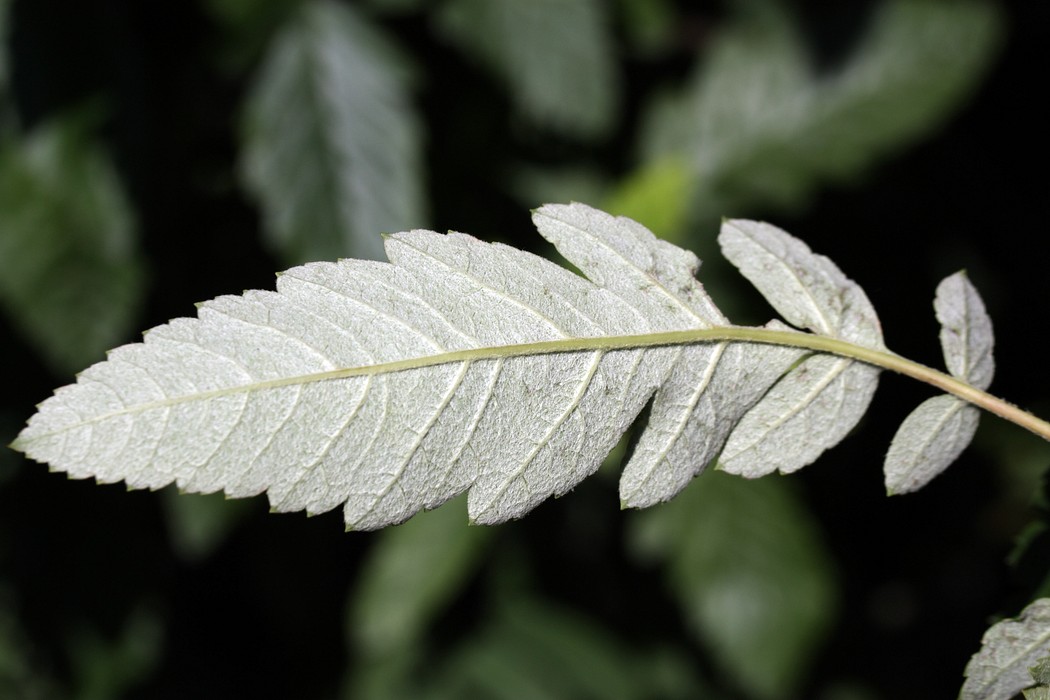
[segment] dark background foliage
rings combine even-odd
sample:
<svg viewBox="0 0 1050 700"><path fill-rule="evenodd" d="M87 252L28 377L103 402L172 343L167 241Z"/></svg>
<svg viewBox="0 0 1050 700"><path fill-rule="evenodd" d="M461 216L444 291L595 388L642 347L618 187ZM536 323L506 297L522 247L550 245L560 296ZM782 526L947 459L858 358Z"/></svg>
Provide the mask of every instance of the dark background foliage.
<svg viewBox="0 0 1050 700"><path fill-rule="evenodd" d="M376 534L344 533L339 516L268 515L263 497L233 505L233 524L202 555L180 550L180 525L167 496L69 480L13 453L0 455L0 685L18 697L338 697L369 664L355 649L346 618ZM145 281L132 327L144 329L193 312L192 303L226 293L272 286L273 272L290 264L263 236L264 214L239 177L244 104L269 42L297 6L285 0L230 21L237 3L13 0L8 16L9 129L5 148L59 114L75 112L114 162L136 223ZM1050 414L1050 377L1042 325L1048 290L1047 197L1043 63L1050 17L1043 2L1002 3L1005 30L984 78L927 136L895 147L872 166L822 184L802 206L758 201L726 214L769 219L806 240L864 286L882 319L889 347L932 366L941 364L931 303L937 281L964 266L986 300L997 333L995 393L1045 416ZM1006 563L1017 536L1042 516L1032 504L1049 451L1037 440L986 416L973 449L919 494L887 499L882 485L881 458L899 422L929 391L888 375L858 433L791 480L791 488L815 519L836 571L838 613L794 693L816 699L953 697L968 659L993 616L1015 613L1044 586L1049 567L1037 548L1017 570ZM550 172L580 164L614 182L638 167L636 141L653 95L686 79L696 58L738 9L735 4L666 3L674 27L658 52L631 51L627 2L609 5L622 90L616 123L600 138L584 138L527 123L497 76L449 45L427 3L399 12L365 9L415 64L412 99L422 125L428 218L410 225L459 230L529 248L536 246L515 168L522 163ZM709 688L710 697L752 697L693 635L658 565L638 564L625 545L632 515L619 512L614 480L595 478L519 522L501 526L428 627L427 644L402 671L410 681L433 685L456 647L483 635L501 596L524 596L585 619L635 648L666 648L701 681L667 682L665 688ZM48 363L11 315L0 315L1 437L10 441L38 402L73 375ZM877 4L801 3L794 10L818 66L831 71L853 46ZM717 223L704 220L680 240L713 258ZM756 321L769 314L744 290L731 302ZM676 696L654 684L651 697ZM132 330L113 344L137 338Z"/></svg>

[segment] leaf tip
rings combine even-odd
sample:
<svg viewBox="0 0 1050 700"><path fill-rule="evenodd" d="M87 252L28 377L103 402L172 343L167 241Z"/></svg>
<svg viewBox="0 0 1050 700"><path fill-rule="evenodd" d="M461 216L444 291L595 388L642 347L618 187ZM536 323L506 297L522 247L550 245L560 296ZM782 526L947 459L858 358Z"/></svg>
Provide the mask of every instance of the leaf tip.
<svg viewBox="0 0 1050 700"><path fill-rule="evenodd" d="M908 474L895 474L887 473L884 481L887 497L893 497L905 495L917 491L929 481L934 475L924 479L917 478L913 476L911 479L906 478Z"/></svg>
<svg viewBox="0 0 1050 700"><path fill-rule="evenodd" d="M8 443L7 447L12 450L22 453L24 455L26 454L26 450L25 441L20 433L15 439Z"/></svg>

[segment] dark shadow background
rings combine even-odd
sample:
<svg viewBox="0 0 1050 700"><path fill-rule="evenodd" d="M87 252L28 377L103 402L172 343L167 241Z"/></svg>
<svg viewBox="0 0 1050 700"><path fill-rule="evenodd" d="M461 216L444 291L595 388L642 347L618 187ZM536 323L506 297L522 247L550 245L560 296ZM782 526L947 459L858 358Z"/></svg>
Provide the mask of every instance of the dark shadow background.
<svg viewBox="0 0 1050 700"><path fill-rule="evenodd" d="M212 557L194 565L173 555L158 495L70 480L21 460L0 486L0 577L37 667L62 680L76 674L69 641L86 629L116 637L129 613L144 606L164 618L163 658L153 673L128 698L332 697L349 668L342 611L369 534L344 534L339 516L267 515L263 499L252 501L249 515ZM940 366L932 297L938 280L964 266L983 294L997 331L996 394L1050 416L1050 375L1043 324L1050 290L1046 148L1045 58L1050 12L1044 2L1006 2L1010 27L1000 58L976 96L939 133L876 168L854 185L825 188L807 211L767 216L829 257L865 287L883 321L888 345L905 356ZM248 288L270 287L279 264L259 246L259 216L234 182L237 114L249 75L214 68L221 35L197 3L33 0L13 3L13 76L17 105L26 126L86 100L99 100L105 113L103 130L136 209L151 276L141 329L193 312L192 302ZM890 499L884 496L880 461L898 423L929 392L905 380L887 376L859 433L797 477L840 566L844 601L841 620L814 671L813 691L841 681L858 681L887 698L955 697L964 666L993 615L1018 613L1038 582L1014 575L1004 562L1015 536L1035 515L1017 491L1011 463L1036 449L1050 463L1050 451L986 416L974 448L922 493ZM528 214L500 182L506 161L524 147L505 132L476 126L504 121L508 107L487 78L435 45L420 22L409 19L387 26L414 47L431 76L419 95L427 122L433 229L452 228L531 245ZM623 634L692 645L668 601L644 599L636 591L660 589L655 573L632 569L621 548L621 516L612 485L586 482L576 492L505 528L529 546L544 593L615 625ZM49 371L4 318L0 318L1 417L7 440L55 387L70 380ZM852 20L815 2L801 5L819 45L832 55ZM630 67L628 94L642 94L654 72L684 70L684 52L657 66ZM438 627L449 635L472 620L468 593ZM626 163L615 140L592 155L614 171Z"/></svg>

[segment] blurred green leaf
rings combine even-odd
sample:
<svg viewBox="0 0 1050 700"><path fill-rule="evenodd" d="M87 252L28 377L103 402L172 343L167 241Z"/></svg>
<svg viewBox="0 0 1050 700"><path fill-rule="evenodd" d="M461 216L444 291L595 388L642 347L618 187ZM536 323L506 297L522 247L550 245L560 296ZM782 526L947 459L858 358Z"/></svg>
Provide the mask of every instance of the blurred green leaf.
<svg viewBox="0 0 1050 700"><path fill-rule="evenodd" d="M598 0L451 0L443 6L439 18L439 28L467 53L474 56L507 84L517 111L536 124L572 135L588 138L604 136L616 124L619 107L619 80L613 54L613 40L604 4Z"/></svg>
<svg viewBox="0 0 1050 700"><path fill-rule="evenodd" d="M143 296L143 275L136 245L131 211L114 168L105 152L90 140L82 115L69 115L41 125L23 139L0 143L0 301L14 322L54 368L70 373L102 358L106 350L126 340Z"/></svg>
<svg viewBox="0 0 1050 700"><path fill-rule="evenodd" d="M669 48L670 40L674 33L676 20L674 9L670 0L618 0L617 5L621 19L620 23L630 44L642 54L656 54Z"/></svg>
<svg viewBox="0 0 1050 700"><path fill-rule="evenodd" d="M724 30L698 64L692 79L680 94L663 98L651 111L642 135L644 158L649 159L689 153L697 176L696 217L708 220L724 215L740 215L750 205L798 206L822 183L847 179L936 127L973 91L994 57L1002 29L1001 15L993 3L964 1L949 3L932 0L885 0L878 8L862 41L842 67L828 74L815 74L789 16L777 4L767 2L747 5L755 10Z"/></svg>
<svg viewBox="0 0 1050 700"><path fill-rule="evenodd" d="M679 158L668 157L649 162L630 175L605 199L603 208L610 213L631 218L641 222L659 237L672 242L682 242L686 230L693 183L693 174L687 163Z"/></svg>
<svg viewBox="0 0 1050 700"><path fill-rule="evenodd" d="M420 697L418 676L420 668L433 667L434 662L425 658L422 647L407 647L385 657L365 660L361 663L351 665L345 673L339 697L349 700L402 700L406 698L416 698Z"/></svg>
<svg viewBox="0 0 1050 700"><path fill-rule="evenodd" d="M368 657L381 657L396 653L411 646L418 641L435 615L450 602L462 585L475 571L494 529L468 526L464 495L444 507L421 513L403 524L386 530L380 534L362 569L357 590L350 604L349 617L349 635L357 649Z"/></svg>
<svg viewBox="0 0 1050 700"><path fill-rule="evenodd" d="M724 670L752 697L768 699L793 697L804 678L814 653L834 617L838 601L831 566L808 514L782 480L774 476L752 481L709 470L672 501L635 515L630 533L632 549L640 559L663 561L668 584L695 632L705 642Z"/></svg>
<svg viewBox="0 0 1050 700"><path fill-rule="evenodd" d="M209 494L181 493L173 488L163 490L163 504L172 548L184 561L197 562L206 558L217 549L253 506L251 501L243 499L229 499L222 492Z"/></svg>
<svg viewBox="0 0 1050 700"><path fill-rule="evenodd" d="M420 132L408 93L408 73L405 59L379 30L347 6L319 0L307 4L274 41L247 100L241 169L244 182L261 204L268 241L288 263L345 257L379 258L383 253L380 232L394 232L425 225Z"/></svg>
<svg viewBox="0 0 1050 700"><path fill-rule="evenodd" d="M1032 502L1032 509L1022 507L1025 501L1017 500L1011 510L1027 514L1034 510L1031 519L1016 536L1014 545L1006 561L1014 569L1014 578L1028 593L1030 599L1050 597L1050 485L1045 460L1032 463L1041 465L1042 472L1036 483L1037 488L1030 488L1027 495ZM1025 441L1021 440L1017 452L1002 451L998 454L999 462L1007 467L1004 471L1008 486L1017 482L1017 471L1028 472L1031 467L1018 467L1025 464L1030 456L1023 447ZM1026 473L1024 481L1028 481Z"/></svg>
<svg viewBox="0 0 1050 700"><path fill-rule="evenodd" d="M145 608L139 608L130 615L119 638L113 641L102 638L95 630L82 630L73 637L70 650L73 668L73 697L77 700L108 700L122 696L124 692L150 675L162 656L163 624L158 614Z"/></svg>
<svg viewBox="0 0 1050 700"><path fill-rule="evenodd" d="M704 684L695 676L694 664L673 652L632 648L601 627L573 612L520 595L509 601L505 601L489 619L484 629L461 646L421 697L433 700L440 698L476 698L480 700L557 700L629 700L715 697L700 691Z"/></svg>

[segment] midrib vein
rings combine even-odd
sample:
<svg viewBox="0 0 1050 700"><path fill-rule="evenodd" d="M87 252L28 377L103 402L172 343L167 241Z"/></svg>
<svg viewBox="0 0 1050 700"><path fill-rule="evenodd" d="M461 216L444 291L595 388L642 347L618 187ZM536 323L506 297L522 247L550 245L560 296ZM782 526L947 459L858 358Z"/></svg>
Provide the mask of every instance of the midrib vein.
<svg viewBox="0 0 1050 700"><path fill-rule="evenodd" d="M455 363L562 353L622 350L724 341L793 346L838 355L892 369L903 359L892 353L856 345L834 338L801 332L732 326L630 335L600 336L562 339L516 344L470 348L368 365L344 368L243 384L132 405L63 427L60 432L126 415L195 402L304 384L358 377L378 376ZM45 436L35 435L34 440Z"/></svg>

